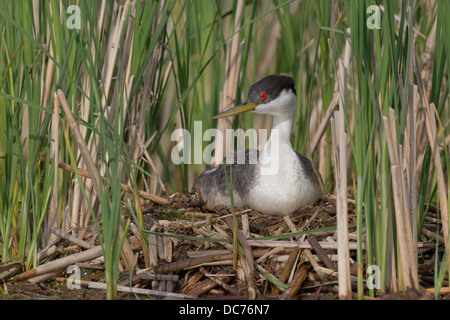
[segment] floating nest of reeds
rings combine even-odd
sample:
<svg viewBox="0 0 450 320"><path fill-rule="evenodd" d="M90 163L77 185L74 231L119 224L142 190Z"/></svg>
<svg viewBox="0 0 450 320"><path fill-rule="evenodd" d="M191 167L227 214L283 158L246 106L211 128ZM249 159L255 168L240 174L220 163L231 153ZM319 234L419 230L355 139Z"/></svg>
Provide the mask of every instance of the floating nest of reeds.
<svg viewBox="0 0 450 320"><path fill-rule="evenodd" d="M176 193L169 197L166 204L156 204L147 200L131 211L124 205L124 221L130 221L119 264L119 296L123 299L134 299L138 293L140 298L161 299L338 299L337 270L336 201L334 196L328 195L314 205L306 207L290 215L290 221L278 216L263 215L253 210L236 207L235 214L239 236L233 240L233 211L227 206L208 207L192 193ZM91 230L78 230L79 240L58 229L59 241L55 252L43 260L39 268L58 263L65 259L92 252L92 256L69 262L80 270L81 279L77 284L82 290L65 290L62 298L100 299L105 298L103 287L105 276L102 256L95 228ZM65 288L72 275L68 274L68 262L66 261L57 267L23 272L20 264L9 264L9 275L5 275L6 265L0 266L0 278L9 279L4 285L11 297L36 294L46 296L57 289ZM418 244L420 280L423 287L432 287L434 267L435 241L425 241ZM348 214L349 218L349 246L352 279L356 279L357 271L356 256L357 248L356 217L354 203L349 192ZM421 294L385 295L384 298L433 298L425 289ZM136 219L140 219L146 229L139 229ZM353 290L356 298L356 281ZM433 225L427 228L432 231ZM15 272L10 271L15 266Z"/></svg>

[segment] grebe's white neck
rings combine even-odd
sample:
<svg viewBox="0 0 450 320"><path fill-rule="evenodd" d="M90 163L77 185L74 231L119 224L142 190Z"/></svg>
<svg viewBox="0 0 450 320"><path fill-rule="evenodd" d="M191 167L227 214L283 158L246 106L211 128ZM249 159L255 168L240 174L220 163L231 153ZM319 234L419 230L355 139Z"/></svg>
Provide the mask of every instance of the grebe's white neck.
<svg viewBox="0 0 450 320"><path fill-rule="evenodd" d="M288 145L292 147L290 142L294 123L297 106L296 94L290 90L285 90L280 93L279 97L269 103L258 105L253 112L264 114L269 114L273 116L272 132L268 141L264 149L269 147L275 143L278 145Z"/></svg>

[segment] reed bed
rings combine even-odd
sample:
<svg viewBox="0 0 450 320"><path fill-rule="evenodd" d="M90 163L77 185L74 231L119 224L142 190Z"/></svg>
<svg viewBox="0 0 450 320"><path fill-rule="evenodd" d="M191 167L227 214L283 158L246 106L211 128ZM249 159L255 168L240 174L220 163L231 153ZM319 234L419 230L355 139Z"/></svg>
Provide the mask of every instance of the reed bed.
<svg viewBox="0 0 450 320"><path fill-rule="evenodd" d="M83 1L4 0L0 6L0 279L5 282L0 294L8 295L25 283L48 283L54 279L67 286L73 277L68 268L91 269L91 277L70 284L102 289L108 299L131 297L175 298L222 297L287 299L312 298L368 299L389 298L445 298L448 294L449 251L448 133L449 111L450 4L446 1L363 1L351 0L197 1L193 0L127 1L100 0L94 4ZM322 178L326 196L321 202L291 214L292 223L280 217L265 216L245 208L210 207L190 191L195 177L208 166L206 150L222 141L202 139L207 129L266 128L272 123L269 117L246 114L232 120L212 120L218 112L243 101L250 85L268 74L288 74L295 79L298 96L298 109L292 144L295 150L311 156ZM253 144L260 137L248 136L245 145ZM179 132L190 132L191 140ZM223 157L216 152L214 162ZM175 156L185 161L173 162Z"/></svg>

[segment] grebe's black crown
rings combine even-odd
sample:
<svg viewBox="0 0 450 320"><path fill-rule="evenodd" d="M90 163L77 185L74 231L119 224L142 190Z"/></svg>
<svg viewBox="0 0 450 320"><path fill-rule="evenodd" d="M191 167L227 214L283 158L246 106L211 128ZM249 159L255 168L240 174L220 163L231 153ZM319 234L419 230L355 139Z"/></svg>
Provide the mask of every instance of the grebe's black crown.
<svg viewBox="0 0 450 320"><path fill-rule="evenodd" d="M255 83L250 87L246 103L267 103L277 98L283 90L292 90L293 93L296 94L294 79L288 76L278 75L270 75ZM262 98L262 94L265 94L265 99Z"/></svg>

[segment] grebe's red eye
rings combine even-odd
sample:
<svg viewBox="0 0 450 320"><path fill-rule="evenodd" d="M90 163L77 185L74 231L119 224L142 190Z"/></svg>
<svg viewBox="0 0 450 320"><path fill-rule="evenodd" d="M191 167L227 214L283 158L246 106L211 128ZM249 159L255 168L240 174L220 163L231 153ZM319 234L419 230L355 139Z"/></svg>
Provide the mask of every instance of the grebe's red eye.
<svg viewBox="0 0 450 320"><path fill-rule="evenodd" d="M267 99L265 98L267 97L265 93L262 93L260 98L263 100L263 99Z"/></svg>

